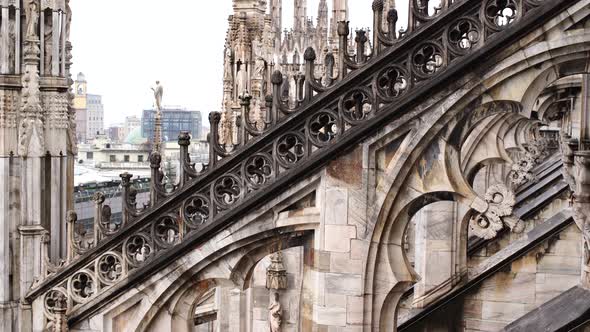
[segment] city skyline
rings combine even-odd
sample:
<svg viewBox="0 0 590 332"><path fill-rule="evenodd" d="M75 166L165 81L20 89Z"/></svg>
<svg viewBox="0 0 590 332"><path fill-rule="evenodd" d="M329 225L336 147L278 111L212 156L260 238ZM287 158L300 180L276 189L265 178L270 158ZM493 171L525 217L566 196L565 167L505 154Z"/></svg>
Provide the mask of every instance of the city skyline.
<svg viewBox="0 0 590 332"><path fill-rule="evenodd" d="M159 79L164 87L163 104L176 105L201 111L205 119L209 111L220 111L222 92L223 49L228 17L232 12L231 1L220 1L209 4L207 11L199 10L199 4L177 0L170 0L165 3L172 5L162 7L156 0L128 1L102 0L78 2L73 1L71 5L76 14L72 24L73 64L72 75L82 72L86 75L89 93L102 95L105 112L104 124L106 128L124 121L125 116L135 115L141 116L142 110L153 106L153 94L150 89ZM372 19L371 0L349 2L351 27L370 27ZM293 4L286 4L283 10L284 28L292 26ZM125 23L127 13L134 12L141 3L143 19L134 19L131 25ZM310 0L308 4L308 17L316 17L319 0ZM405 3L399 7L400 14L407 12ZM110 17L108 26L103 24L103 17ZM158 25L158 17L167 18ZM184 9L178 11L181 4ZM402 17L400 27L404 25ZM139 56L137 50L143 50Z"/></svg>

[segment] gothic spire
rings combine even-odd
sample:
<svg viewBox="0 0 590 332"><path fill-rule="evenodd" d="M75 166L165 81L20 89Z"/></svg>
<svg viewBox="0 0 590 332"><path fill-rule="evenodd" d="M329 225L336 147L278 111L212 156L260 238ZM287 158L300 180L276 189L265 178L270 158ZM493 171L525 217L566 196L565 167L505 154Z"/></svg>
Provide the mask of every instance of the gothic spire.
<svg viewBox="0 0 590 332"><path fill-rule="evenodd" d="M293 29L296 34L298 33L302 33L305 31L306 23L306 17L307 5L306 0L294 0L294 24Z"/></svg>

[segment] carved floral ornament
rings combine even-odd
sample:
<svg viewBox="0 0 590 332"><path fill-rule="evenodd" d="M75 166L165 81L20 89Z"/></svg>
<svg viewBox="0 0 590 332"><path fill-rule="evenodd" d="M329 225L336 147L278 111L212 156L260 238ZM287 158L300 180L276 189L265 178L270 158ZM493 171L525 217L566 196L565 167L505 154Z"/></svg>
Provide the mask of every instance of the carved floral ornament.
<svg viewBox="0 0 590 332"><path fill-rule="evenodd" d="M503 184L497 184L488 188L484 200L477 198L471 206L476 212L471 218L469 223L470 229L474 235L484 239L491 239L496 237L498 233L506 226L510 228L515 233L522 233L525 227L524 222L512 214L515 203L515 194Z"/></svg>
<svg viewBox="0 0 590 332"><path fill-rule="evenodd" d="M408 38L411 34L404 34L390 43L405 42L404 46L389 56L387 64L356 76L349 89L333 90L329 87L315 85L317 78L308 76L303 82L303 94L297 108L291 110L282 96L283 74L277 71L272 74L272 96L263 109L268 124L264 129L248 130L244 123L246 113L236 114L235 134L224 143L232 146L229 152L219 141L221 113L215 111L210 114L211 125L209 163L199 170L191 163L187 144L180 144L180 177L185 179L165 201L159 194L150 198L152 205L158 207L159 215L150 215L152 208L137 208L130 174L124 174L122 181L124 194L123 223L104 234L91 256L81 256L80 268L67 270L32 290L30 297L49 294L49 290L66 289L70 305L74 308L103 292L120 278L124 278L133 270L142 268L165 250L169 250L203 228L239 211L243 203L255 197L254 193L264 190L311 158L318 158L320 152L340 142L343 136L354 134L356 128L380 115L385 107L393 107L400 99L457 63L460 58L478 49L490 35L503 32L500 28L486 33L482 30L489 18L481 14L492 1L468 1L464 7L465 11L453 19L431 21L439 26L435 29L421 29L411 33L430 33L422 38ZM483 237L493 236L506 225L515 231L522 229L522 223L511 215L515 195L505 187L493 186L485 199L475 200L473 208L478 212L469 225ZM373 65L371 59L358 64L355 59L338 58L338 81L344 80L349 71ZM330 98L321 103L317 110L303 112L318 93L330 93ZM470 47L464 52L456 52L451 49L470 42ZM528 12L521 9L508 24L512 24ZM348 30L342 29L341 43L349 43ZM436 15L442 15L459 7L448 6ZM520 9L526 0L514 0ZM310 66L314 63L309 57L306 66ZM246 112L248 105L243 105L241 112ZM382 47L387 44L379 42L375 47ZM445 35L454 36L451 41Z"/></svg>
<svg viewBox="0 0 590 332"><path fill-rule="evenodd" d="M514 188L516 188L528 182L534 181L536 180L533 172L534 167L540 164L548 155L547 147L550 145L547 139L544 138L531 141L526 145L523 157L511 166L511 170L508 175L509 180Z"/></svg>

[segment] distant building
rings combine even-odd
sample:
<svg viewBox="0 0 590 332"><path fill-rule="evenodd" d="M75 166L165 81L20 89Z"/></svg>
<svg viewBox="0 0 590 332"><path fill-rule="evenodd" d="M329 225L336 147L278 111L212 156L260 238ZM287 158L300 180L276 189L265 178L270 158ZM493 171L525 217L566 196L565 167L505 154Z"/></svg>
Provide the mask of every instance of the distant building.
<svg viewBox="0 0 590 332"><path fill-rule="evenodd" d="M99 95L87 94L87 139L90 140L94 138L99 134L104 134L104 107L102 103L102 96Z"/></svg>
<svg viewBox="0 0 590 332"><path fill-rule="evenodd" d="M93 198L95 193L100 192L109 198L105 202L111 209L111 221L115 223L120 224L122 220L122 200L121 196L122 194L120 178L111 180L99 181L92 181L84 183L79 183L74 186L74 208L77 213L78 220L77 224L83 226L86 233L87 239L92 239L92 235L94 231L94 219L96 204ZM139 206L149 203L149 191L150 187L149 178L141 178L136 177L132 180L133 186L137 192L136 200Z"/></svg>
<svg viewBox="0 0 590 332"><path fill-rule="evenodd" d="M106 133L109 139L114 143L123 143L127 135L125 133L125 129L123 124L118 124L110 126L107 130Z"/></svg>
<svg viewBox="0 0 590 332"><path fill-rule="evenodd" d="M77 132L76 135L79 142L87 142L96 138L97 134L104 134L104 107L102 103L102 96L93 94L88 94L87 89L87 82L83 73L78 73L74 86L75 90L74 107L76 111Z"/></svg>
<svg viewBox="0 0 590 332"><path fill-rule="evenodd" d="M126 137L133 131L137 128L141 127L141 118L135 115L131 116L127 116L123 125L123 136Z"/></svg>
<svg viewBox="0 0 590 332"><path fill-rule="evenodd" d="M78 154L77 159L78 163L99 169L119 169L123 170L144 169L149 169L149 160L150 148L146 145L120 144L111 143L105 136L104 138L96 139L90 144L78 144Z"/></svg>
<svg viewBox="0 0 590 332"><path fill-rule="evenodd" d="M197 138L201 137L202 120L201 111L194 111L178 108L167 108L162 111L162 137L163 141L173 141L177 140L178 136L181 131L189 131L192 137ZM152 141L154 136L154 128L156 111L152 109L150 110L144 110L141 121L141 128L142 136Z"/></svg>

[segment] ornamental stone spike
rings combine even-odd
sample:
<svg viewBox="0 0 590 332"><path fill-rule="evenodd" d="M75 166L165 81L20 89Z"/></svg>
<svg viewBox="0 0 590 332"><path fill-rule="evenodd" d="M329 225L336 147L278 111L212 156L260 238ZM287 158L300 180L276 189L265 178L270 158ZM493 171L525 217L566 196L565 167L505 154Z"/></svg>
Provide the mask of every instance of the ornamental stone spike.
<svg viewBox="0 0 590 332"><path fill-rule="evenodd" d="M382 0L374 0L372 4L372 10L378 12L379 12L383 11L384 7L384 1Z"/></svg>
<svg viewBox="0 0 590 332"><path fill-rule="evenodd" d="M156 86L151 88L154 93L155 104L156 108L156 112L154 126L153 150L151 151L156 151L161 152L162 146L161 148L162 142L162 108L163 88L158 79L156 82Z"/></svg>
<svg viewBox="0 0 590 332"><path fill-rule="evenodd" d="M387 21L388 23L392 23L396 24L398 20L398 13L396 9L394 8L391 8L387 14Z"/></svg>
<svg viewBox="0 0 590 332"><path fill-rule="evenodd" d="M316 60L316 53L313 47L309 47L305 50L304 55L304 60L307 62L312 62Z"/></svg>
<svg viewBox="0 0 590 332"><path fill-rule="evenodd" d="M188 146L190 145L191 137L189 132L187 131L181 131L178 137L178 144L181 146Z"/></svg>
<svg viewBox="0 0 590 332"><path fill-rule="evenodd" d="M275 70L272 75L271 78L271 83L274 85L281 85L283 82L283 77L282 73L278 70Z"/></svg>
<svg viewBox="0 0 590 332"><path fill-rule="evenodd" d="M348 36L349 32L349 21L339 21L337 31L339 36Z"/></svg>

